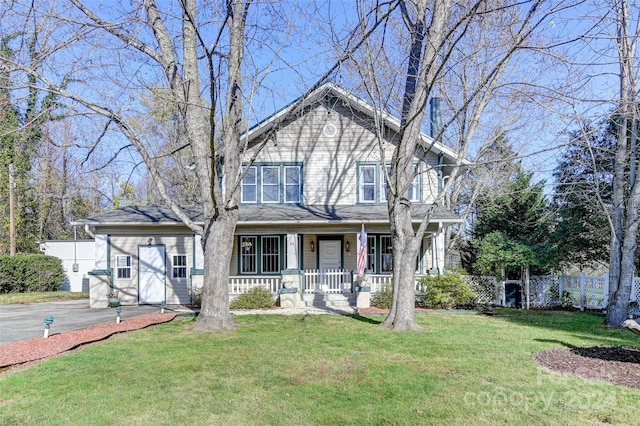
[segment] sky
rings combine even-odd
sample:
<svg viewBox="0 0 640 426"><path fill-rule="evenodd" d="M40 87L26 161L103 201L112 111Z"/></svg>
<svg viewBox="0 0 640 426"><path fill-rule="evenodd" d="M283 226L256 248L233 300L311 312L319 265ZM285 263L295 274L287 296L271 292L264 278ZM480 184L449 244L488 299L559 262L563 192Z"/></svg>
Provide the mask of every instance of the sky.
<svg viewBox="0 0 640 426"><path fill-rule="evenodd" d="M560 45L553 49L553 55L542 56L535 54L520 56L512 65L514 78L526 74L532 82L552 88L562 95L556 99L534 96L524 105L496 109L485 117L487 128L508 122L508 118L520 117L508 135L522 156L523 164L539 178L550 182L559 149L566 140L565 132L573 129L577 116L596 120L610 110L612 103L606 101L616 97L617 85L614 47L607 38L611 31L608 21L603 20L609 11L597 0L590 0L577 7L562 12L545 22L542 35L553 43L576 39L572 43ZM358 17L352 0L332 0L308 1L284 0L278 10L269 10L267 2L257 1L251 6L257 13L252 15L246 60L246 75L256 75L260 81L255 90L244 93L247 104L252 105L246 119L249 124L258 122L298 97L319 79L336 57L336 49L346 37ZM163 76L139 59L116 50L115 41L112 56L97 54L90 45L105 40L88 32L88 37L78 42L70 53L60 57L57 66L71 67L85 77L83 96L93 96L98 101L109 98L115 103L124 100L130 114L139 105L139 95L129 89L141 83L151 85ZM86 4L107 18L115 18L120 2L107 0L87 0ZM351 68L343 67L331 77L353 91L357 83ZM96 119L91 132L77 130L87 144L103 130ZM139 162L139 156L128 150L120 159L122 168ZM218 9L201 9L201 18L216 22ZM595 37L581 38L577 37L599 21L601 27L591 33ZM163 0L158 2L161 7L175 8L175 0ZM114 133L109 133L114 145L126 143ZM69 37L60 29L54 29L54 37ZM388 54L397 54L395 45L388 45ZM203 28L204 34L212 38L212 27ZM115 84L108 73L115 73L119 76ZM572 58L571 62L560 61L560 57ZM151 34L138 33L143 40ZM422 130L428 131L426 120ZM0 23L3 32L8 27ZM106 160L110 153L102 153ZM52 75L59 71L50 69ZM130 7L128 2L121 7Z"/></svg>

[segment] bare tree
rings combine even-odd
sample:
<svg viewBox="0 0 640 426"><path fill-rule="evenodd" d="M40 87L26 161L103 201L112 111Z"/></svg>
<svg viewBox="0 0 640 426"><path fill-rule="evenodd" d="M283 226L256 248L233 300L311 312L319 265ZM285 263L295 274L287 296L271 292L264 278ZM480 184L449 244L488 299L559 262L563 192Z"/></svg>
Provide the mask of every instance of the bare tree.
<svg viewBox="0 0 640 426"><path fill-rule="evenodd" d="M501 84L503 75L513 58L535 48L529 42L550 16L572 5L561 2L554 3L541 0L515 3L509 2L477 1L463 4L442 0L400 0L402 23L386 29L403 32L393 43L401 46L407 59L403 64L406 70L401 76L403 94L399 99L401 122L399 140L391 155L388 202L394 256L393 299L391 311L383 325L399 331L420 329L414 316L415 276L414 266L426 230L436 204L427 213L417 228L413 226L408 191L415 172L412 166L415 156L422 150L428 151L431 147L419 145L421 128L429 98L447 90L447 74L456 72L459 61L482 63L485 69L471 85L462 88L461 101L449 113L442 129L434 135L437 140L459 119L463 130L456 146L459 156L442 191L436 196L436 203L440 203L449 191L468 153L487 103L496 96L496 88ZM381 103L394 98L385 91L398 85L382 84L376 79L375 64L359 64L372 99ZM492 51L481 49L469 50L470 44L463 47L468 35L483 31L493 36ZM380 55L371 53L365 59L376 60ZM377 52L374 47L368 52Z"/></svg>
<svg viewBox="0 0 640 426"><path fill-rule="evenodd" d="M638 107L638 77L639 65L637 51L640 34L640 12L636 5L630 4L625 0L614 0L616 23L616 40L619 63L619 96L618 103L613 119L616 126L617 136L615 150L614 171L612 199L612 226L610 256L610 297L606 320L607 325L620 326L627 317L634 272L634 265L640 219L640 183L637 176L640 172L637 153L638 125L640 114Z"/></svg>
<svg viewBox="0 0 640 426"><path fill-rule="evenodd" d="M64 98L68 107L97 130L86 158L108 151L107 164L128 157L132 165L144 164L163 200L181 221L201 237L204 254L204 281L202 306L195 330L234 327L234 322L229 311L228 277L239 204L239 185L243 176L243 164L252 160L244 155L248 147L246 118L254 113L245 103L252 98L276 63L287 65L279 56L295 27L286 19L304 11L305 1L299 9L295 3L254 2L250 0L203 1L185 0L158 5L155 0L142 0L97 11L81 0L69 0L71 5L45 6L39 11L30 3L23 6L15 2L16 11L41 20L41 26L50 30L41 60L47 62L47 72L39 72L18 59L11 63L13 70L28 76L30 82ZM197 197L202 207L203 225L194 222L174 199L161 171L169 155L182 155L183 149L187 149L195 165L199 191ZM180 143L168 153L147 140L148 133L139 124L147 111L140 101L151 93L160 94L178 113ZM344 62L397 6L395 1L375 3L371 8L374 24L369 28L354 28L340 42L337 57L299 99L300 103ZM252 55L250 65L244 58L253 50L264 49L272 53L274 60ZM62 77L65 84L57 82Z"/></svg>

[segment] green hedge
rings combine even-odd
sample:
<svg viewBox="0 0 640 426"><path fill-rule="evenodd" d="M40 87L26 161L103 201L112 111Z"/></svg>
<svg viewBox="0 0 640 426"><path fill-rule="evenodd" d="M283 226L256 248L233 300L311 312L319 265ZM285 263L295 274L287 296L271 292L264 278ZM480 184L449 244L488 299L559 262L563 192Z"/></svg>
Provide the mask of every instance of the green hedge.
<svg viewBox="0 0 640 426"><path fill-rule="evenodd" d="M463 280L461 275L456 273L448 273L443 275L432 275L421 277L419 281L421 289L424 293L424 304L426 308L439 309L450 309L456 307L468 307L474 305L475 294Z"/></svg>
<svg viewBox="0 0 640 426"><path fill-rule="evenodd" d="M273 307L275 303L273 296L268 288L262 287L255 287L244 293L239 295L230 304L231 309L260 309Z"/></svg>
<svg viewBox="0 0 640 426"><path fill-rule="evenodd" d="M59 258L37 254L18 254L14 256L0 255L0 294L7 293L41 292L50 291L57 291L65 281L65 274L62 266L62 262Z"/></svg>

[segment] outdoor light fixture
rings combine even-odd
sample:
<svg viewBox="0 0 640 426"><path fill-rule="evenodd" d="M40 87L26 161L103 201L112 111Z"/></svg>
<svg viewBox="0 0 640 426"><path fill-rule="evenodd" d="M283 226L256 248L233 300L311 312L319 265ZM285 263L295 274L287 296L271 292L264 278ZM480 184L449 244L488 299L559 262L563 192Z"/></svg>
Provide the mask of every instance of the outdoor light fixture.
<svg viewBox="0 0 640 426"><path fill-rule="evenodd" d="M345 248L346 252L350 252L350 242L347 240L345 244Z"/></svg>
<svg viewBox="0 0 640 426"><path fill-rule="evenodd" d="M49 315L47 315L44 319L45 328L44 329L44 334L43 338L48 338L49 334L50 326L53 322L54 320L53 316Z"/></svg>
<svg viewBox="0 0 640 426"><path fill-rule="evenodd" d="M118 324L121 322L121 318L122 306L118 306L115 308L116 314L116 324Z"/></svg>
<svg viewBox="0 0 640 426"><path fill-rule="evenodd" d="M315 252L315 242L312 240L310 243L310 248L311 252Z"/></svg>
<svg viewBox="0 0 640 426"><path fill-rule="evenodd" d="M148 244L150 247L153 241L153 238L151 237L149 238L148 239Z"/></svg>

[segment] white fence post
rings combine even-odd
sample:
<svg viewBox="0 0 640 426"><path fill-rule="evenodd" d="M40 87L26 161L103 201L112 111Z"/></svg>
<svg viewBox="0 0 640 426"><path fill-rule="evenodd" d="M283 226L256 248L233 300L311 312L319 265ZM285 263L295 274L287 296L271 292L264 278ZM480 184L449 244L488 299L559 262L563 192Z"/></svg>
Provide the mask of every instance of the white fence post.
<svg viewBox="0 0 640 426"><path fill-rule="evenodd" d="M586 277L584 271L581 275L580 284L580 309L582 312L585 308L586 302Z"/></svg>

